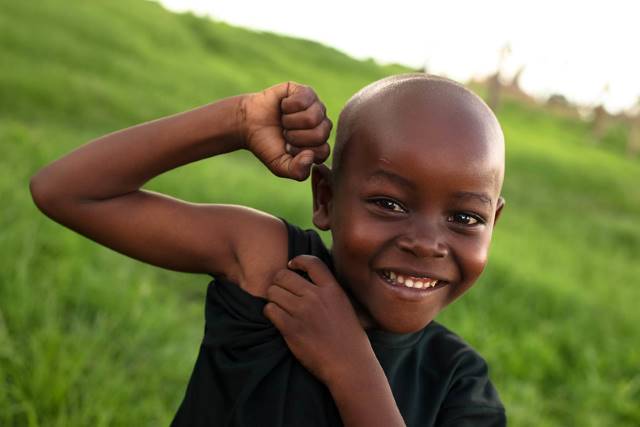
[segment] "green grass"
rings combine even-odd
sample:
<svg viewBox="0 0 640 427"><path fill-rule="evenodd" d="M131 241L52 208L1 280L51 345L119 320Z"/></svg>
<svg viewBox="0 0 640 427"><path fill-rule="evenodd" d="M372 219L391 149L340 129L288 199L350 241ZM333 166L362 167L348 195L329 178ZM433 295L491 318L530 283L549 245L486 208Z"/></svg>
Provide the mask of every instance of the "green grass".
<svg viewBox="0 0 640 427"><path fill-rule="evenodd" d="M28 178L39 168L77 146L107 132L290 79L312 85L327 104L334 120L343 102L362 85L404 68L354 60L335 50L312 42L250 31L194 17L169 13L152 2L123 0L15 2L0 0L0 149L0 196L3 202L0 231L0 426L167 425L181 400L196 355L203 328L203 299L208 277L166 271L139 263L99 246L45 218L34 206L28 192ZM631 426L640 424L640 313L635 306L640 299L638 254L640 250L640 165L621 156L625 131L617 127L607 134L604 147L593 147L588 124L554 116L542 109L506 101L499 113L508 141L508 164L504 193L508 204L495 233L490 265L475 289L443 313L440 320L473 344L489 361L493 378L508 409L511 426ZM152 181L147 187L193 201L246 204L284 217L303 226L310 226L310 183L287 182L272 176L246 153L236 153L174 170Z"/></svg>

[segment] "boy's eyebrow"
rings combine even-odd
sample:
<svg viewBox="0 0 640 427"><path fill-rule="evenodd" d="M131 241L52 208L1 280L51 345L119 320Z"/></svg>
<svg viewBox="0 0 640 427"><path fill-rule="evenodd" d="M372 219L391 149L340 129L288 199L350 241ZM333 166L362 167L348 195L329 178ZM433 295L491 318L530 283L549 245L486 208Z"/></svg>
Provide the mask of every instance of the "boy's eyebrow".
<svg viewBox="0 0 640 427"><path fill-rule="evenodd" d="M408 187L414 191L416 187L415 184L409 180L393 172L386 170L382 169L378 169L368 177L368 181L382 180L386 180L394 182L399 185Z"/></svg>
<svg viewBox="0 0 640 427"><path fill-rule="evenodd" d="M460 199L471 198L477 199L490 206L492 206L492 200L490 196L486 193L480 193L465 191L460 191L462 192L457 192L454 194L454 198Z"/></svg>
<svg viewBox="0 0 640 427"><path fill-rule="evenodd" d="M368 177L368 181L382 180L386 180L394 182L398 185L408 187L413 190L415 190L416 186L413 182L393 172L383 169L378 169ZM454 193L453 197L457 199L462 199L471 198L479 200L485 204L492 206L493 204L492 198L486 193L482 193L467 191L462 191Z"/></svg>

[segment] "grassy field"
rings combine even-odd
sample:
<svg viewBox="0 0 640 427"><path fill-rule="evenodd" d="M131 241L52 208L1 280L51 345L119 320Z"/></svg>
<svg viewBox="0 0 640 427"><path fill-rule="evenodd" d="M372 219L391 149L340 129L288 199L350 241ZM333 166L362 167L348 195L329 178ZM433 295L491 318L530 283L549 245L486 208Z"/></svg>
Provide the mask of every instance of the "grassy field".
<svg viewBox="0 0 640 427"><path fill-rule="evenodd" d="M346 98L366 83L405 68L352 59L335 50L311 42L244 30L186 15L171 14L152 2L115 0L19 2L0 0L0 197L3 202L0 233L0 426L167 426L181 399L196 356L203 326L203 299L208 277L166 271L136 262L95 244L47 219L32 205L27 180L38 168L89 140L110 131L191 108L225 96L256 90L289 78L312 85L326 103L334 120ZM482 280L470 293L443 313L440 320L465 338L485 356L514 426L634 426L640 424L640 297L640 163L627 160L616 150L590 146L589 125L553 115L540 108L511 101L503 105L499 113L508 142L508 164L504 193L508 204L495 234L491 262ZM310 183L287 182L274 177L245 153L236 153L176 169L150 182L146 187L192 201L246 204L284 217L303 226L310 226Z"/></svg>

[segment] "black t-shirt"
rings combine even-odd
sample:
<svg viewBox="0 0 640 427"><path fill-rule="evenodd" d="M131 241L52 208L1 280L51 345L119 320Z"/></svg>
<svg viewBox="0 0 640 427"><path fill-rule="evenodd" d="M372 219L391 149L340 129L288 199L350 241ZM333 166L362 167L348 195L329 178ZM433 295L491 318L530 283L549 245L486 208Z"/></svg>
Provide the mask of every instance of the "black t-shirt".
<svg viewBox="0 0 640 427"><path fill-rule="evenodd" d="M261 312L267 300L249 294L237 285L215 277L209 285L206 301L204 339L183 401L172 423L172 427L201 426L249 427L317 427L342 426L338 410L327 388L303 367L289 350L278 330ZM377 330L366 330L374 351L388 379L397 404L407 426L506 426L505 412L496 391L489 380L486 362L460 338L436 322L432 322L423 329L415 333L398 334ZM315 230L303 230L283 220L288 230L289 259L301 254L316 255L333 270L331 255Z"/></svg>

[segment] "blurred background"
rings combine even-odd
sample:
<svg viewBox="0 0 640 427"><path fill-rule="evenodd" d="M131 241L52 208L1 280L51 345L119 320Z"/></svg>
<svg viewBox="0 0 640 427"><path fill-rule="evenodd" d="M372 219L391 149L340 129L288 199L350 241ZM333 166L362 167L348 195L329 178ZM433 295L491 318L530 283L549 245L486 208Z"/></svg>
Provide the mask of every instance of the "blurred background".
<svg viewBox="0 0 640 427"><path fill-rule="evenodd" d="M640 426L640 281L640 61L637 56L637 13L630 2L443 2L398 0L389 5L329 1L304 7L293 2L97 0L19 2L0 0L0 197L3 202L0 229L0 426L168 426L184 394L202 336L204 298L208 277L161 270L114 253L49 220L36 209L28 191L29 179L38 169L85 142L112 131L290 79L314 86L335 122L343 103L362 86L393 73L421 71L449 76L463 82L483 96L502 122L507 142L506 209L495 232L490 263L478 284L437 319L462 336L488 360L492 377L504 401L512 426ZM277 179L247 153L234 153L173 170L149 182L145 187L191 201L245 204L286 218L304 227L311 227L310 184Z"/></svg>

